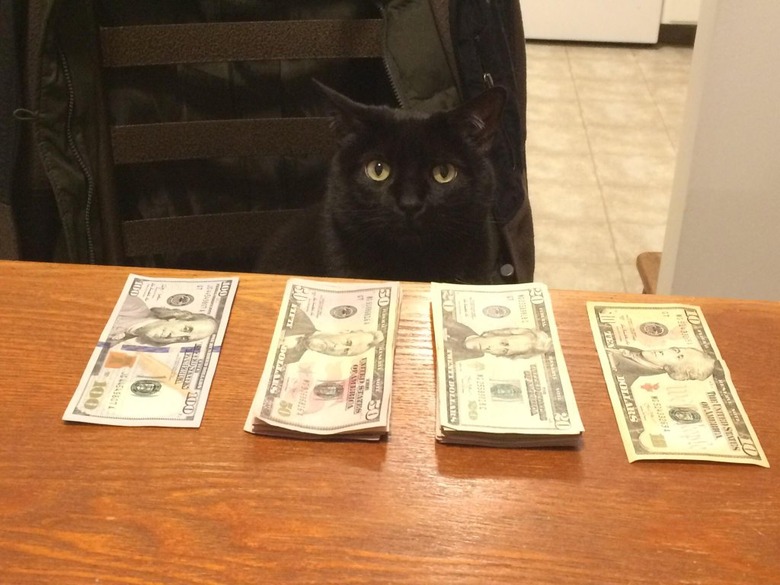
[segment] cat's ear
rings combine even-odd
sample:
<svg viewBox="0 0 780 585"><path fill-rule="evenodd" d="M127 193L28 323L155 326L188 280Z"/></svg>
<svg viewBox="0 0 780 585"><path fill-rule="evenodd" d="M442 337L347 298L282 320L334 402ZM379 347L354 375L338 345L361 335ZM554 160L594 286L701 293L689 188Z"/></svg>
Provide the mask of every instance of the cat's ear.
<svg viewBox="0 0 780 585"><path fill-rule="evenodd" d="M329 114L333 116L332 128L341 136L351 133L363 127L370 114L369 107L354 101L333 89L323 84L315 79L312 79L316 89L326 99L326 106Z"/></svg>
<svg viewBox="0 0 780 585"><path fill-rule="evenodd" d="M506 90L497 85L479 94L448 113L450 118L461 130L475 141L480 151L485 152L490 149L494 137L499 131L503 109L507 98Z"/></svg>

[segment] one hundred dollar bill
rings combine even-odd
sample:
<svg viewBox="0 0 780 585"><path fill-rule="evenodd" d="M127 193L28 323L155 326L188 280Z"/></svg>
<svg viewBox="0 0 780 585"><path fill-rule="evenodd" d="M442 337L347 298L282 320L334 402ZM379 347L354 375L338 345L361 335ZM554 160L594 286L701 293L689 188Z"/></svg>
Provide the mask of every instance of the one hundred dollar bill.
<svg viewBox="0 0 780 585"><path fill-rule="evenodd" d="M431 294L436 356L437 396L437 440L445 442L500 446L562 446L576 444L583 429L559 340L547 287L540 283L480 286L431 283Z"/></svg>
<svg viewBox="0 0 780 585"><path fill-rule="evenodd" d="M121 426L150 426L195 427L200 426L238 283L238 278L195 278L191 279L151 278L130 274L78 386L63 416L63 420Z"/></svg>
<svg viewBox="0 0 780 585"><path fill-rule="evenodd" d="M333 283L302 279L290 279L286 287L268 356L244 429L250 433L303 438L327 438L378 439L389 431L391 405L393 361L401 291L399 282L369 283Z"/></svg>
<svg viewBox="0 0 780 585"><path fill-rule="evenodd" d="M588 302L587 306L591 326L610 397L629 461L661 459L700 460L754 464L769 467L768 462L738 396L729 371L718 349L700 308L696 306L667 304L628 304Z"/></svg>

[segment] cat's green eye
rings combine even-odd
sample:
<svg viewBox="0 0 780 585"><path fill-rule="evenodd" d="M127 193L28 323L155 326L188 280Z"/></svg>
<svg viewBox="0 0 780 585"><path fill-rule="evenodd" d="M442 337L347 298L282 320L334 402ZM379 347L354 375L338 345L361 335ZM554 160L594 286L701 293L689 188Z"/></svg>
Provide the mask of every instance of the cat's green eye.
<svg viewBox="0 0 780 585"><path fill-rule="evenodd" d="M390 175L390 166L385 162L378 160L371 160L365 167L365 174L371 179L378 182L385 181Z"/></svg>
<svg viewBox="0 0 780 585"><path fill-rule="evenodd" d="M458 173L456 167L453 165L448 163L446 164L438 165L433 168L432 175L437 182L443 184L448 183L455 179Z"/></svg>

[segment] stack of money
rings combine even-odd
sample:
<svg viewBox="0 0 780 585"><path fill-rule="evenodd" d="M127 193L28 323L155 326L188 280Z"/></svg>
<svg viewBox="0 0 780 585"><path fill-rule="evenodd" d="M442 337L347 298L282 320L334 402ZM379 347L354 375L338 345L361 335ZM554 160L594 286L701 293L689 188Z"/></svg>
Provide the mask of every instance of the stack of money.
<svg viewBox="0 0 780 585"><path fill-rule="evenodd" d="M579 414L558 337L547 286L540 284L479 286L432 283L431 290L436 357L437 397L437 438L440 442L503 447L573 446L577 444L584 429Z"/></svg>
<svg viewBox="0 0 780 585"><path fill-rule="evenodd" d="M290 279L286 287L268 356L244 429L249 433L297 438L330 438L364 440L376 440L389 433L391 405L393 361L401 292L399 283L330 283L301 279Z"/></svg>
<svg viewBox="0 0 780 585"><path fill-rule="evenodd" d="M191 279L149 278L131 274L105 327L78 386L63 416L63 420L89 423L124 426L150 426L195 427L200 426L238 283L238 278L195 278Z"/></svg>
<svg viewBox="0 0 780 585"><path fill-rule="evenodd" d="M768 462L738 396L728 369L722 358L700 308L692 305L657 304L630 304L589 302L587 306L592 330L618 425L629 461L662 459L699 460L752 464L768 467Z"/></svg>

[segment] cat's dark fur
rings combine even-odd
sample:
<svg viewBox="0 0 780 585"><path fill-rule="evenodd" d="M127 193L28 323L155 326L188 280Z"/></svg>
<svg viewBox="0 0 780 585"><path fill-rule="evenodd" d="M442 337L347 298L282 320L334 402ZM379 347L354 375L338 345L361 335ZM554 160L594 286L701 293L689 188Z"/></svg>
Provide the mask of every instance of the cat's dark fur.
<svg viewBox="0 0 780 585"><path fill-rule="evenodd" d="M490 89L453 110L431 114L358 104L322 85L321 89L335 109L334 128L340 138L339 147L331 163L324 200L290 225L282 227L257 260L256 271L315 276L335 276L377 279L488 283L496 272L499 235L491 213L495 188L495 176L488 152L499 125L506 92L499 88Z"/></svg>

